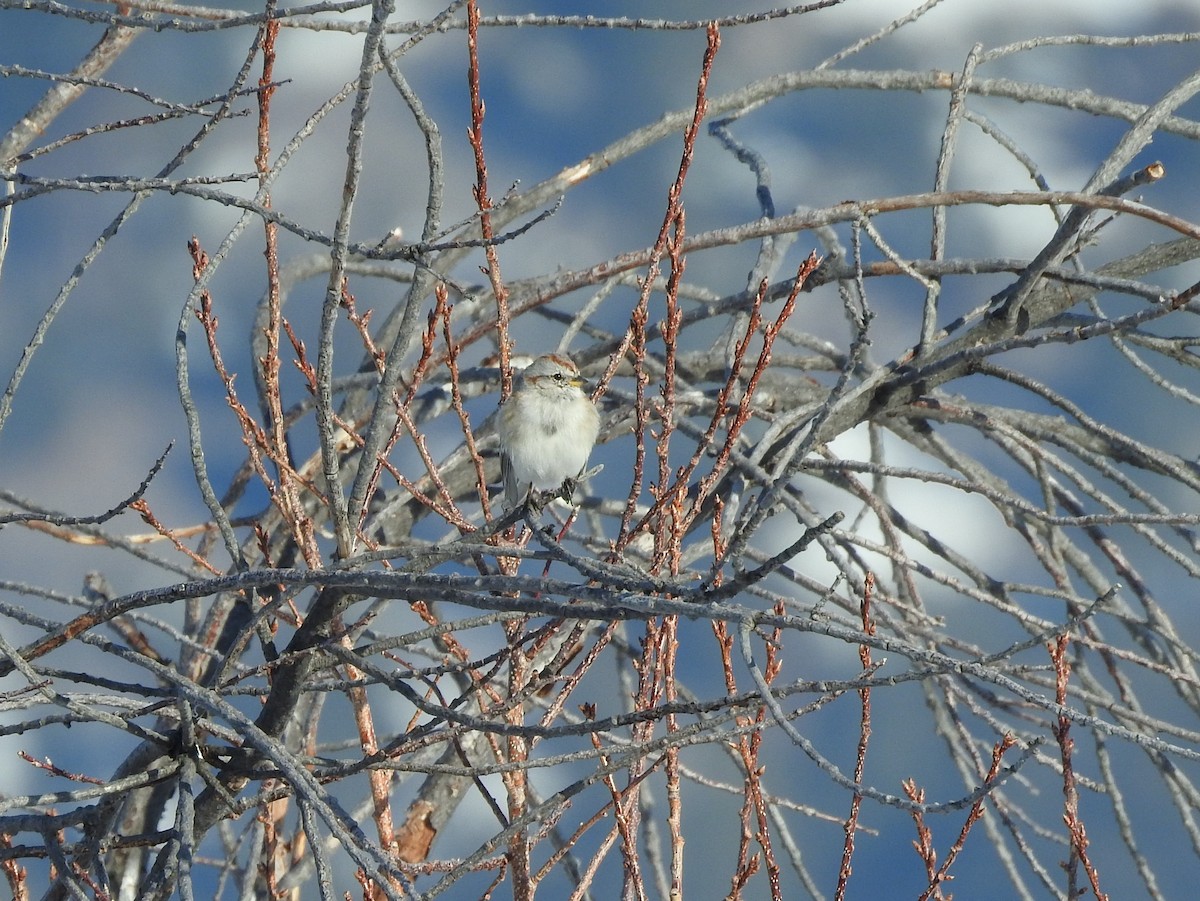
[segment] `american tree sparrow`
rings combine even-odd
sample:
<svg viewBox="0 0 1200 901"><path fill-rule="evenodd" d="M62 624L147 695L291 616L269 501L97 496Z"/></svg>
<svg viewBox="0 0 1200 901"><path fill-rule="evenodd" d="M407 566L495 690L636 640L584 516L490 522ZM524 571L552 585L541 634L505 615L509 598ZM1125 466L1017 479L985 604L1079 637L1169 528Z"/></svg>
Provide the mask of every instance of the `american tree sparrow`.
<svg viewBox="0 0 1200 901"><path fill-rule="evenodd" d="M501 468L507 509L514 509L529 497L531 490L551 490L568 502L577 477L582 473L599 431L599 413L584 390L587 384L572 360L560 354L549 354L537 358L519 375L513 393L499 410L498 427L501 451Z"/></svg>

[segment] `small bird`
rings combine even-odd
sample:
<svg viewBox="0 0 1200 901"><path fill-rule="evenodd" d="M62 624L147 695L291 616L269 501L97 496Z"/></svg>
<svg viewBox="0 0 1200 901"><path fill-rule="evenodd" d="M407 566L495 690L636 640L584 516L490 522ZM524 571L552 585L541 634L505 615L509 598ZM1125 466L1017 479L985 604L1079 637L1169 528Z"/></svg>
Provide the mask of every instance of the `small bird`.
<svg viewBox="0 0 1200 901"><path fill-rule="evenodd" d="M585 390L587 383L572 360L560 353L539 356L519 375L513 393L500 407L498 421L501 455L501 468L507 509L512 510L530 498L536 503L541 499L531 497L531 491L554 491L557 496L569 501L577 478L583 471L599 432L599 413Z"/></svg>

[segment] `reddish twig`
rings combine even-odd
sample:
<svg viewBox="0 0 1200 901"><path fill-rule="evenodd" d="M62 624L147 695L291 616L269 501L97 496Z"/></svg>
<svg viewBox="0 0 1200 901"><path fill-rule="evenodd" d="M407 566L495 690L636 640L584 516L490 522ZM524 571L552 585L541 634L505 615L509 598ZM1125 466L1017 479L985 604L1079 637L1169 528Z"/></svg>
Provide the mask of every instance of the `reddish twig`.
<svg viewBox="0 0 1200 901"><path fill-rule="evenodd" d="M961 852L972 827L982 817L984 810L983 805L986 794L975 801L970 810L958 837L947 853L946 857L926 891L919 897L918 901L927 901L940 885L951 878L948 874L949 869ZM985 778L985 784L993 784L1000 774L1000 767L1004 754L1017 743L1011 734L1007 734L993 746L992 758L988 773Z"/></svg>
<svg viewBox="0 0 1200 901"><path fill-rule="evenodd" d="M476 474L477 488L485 519L491 520L490 501L487 488L487 481L482 454L479 452L468 413L463 402L458 365L459 347L453 337L450 324L453 307L447 303L447 289L443 283L436 285L437 305L440 310L446 347L447 365L450 374L451 404L459 420L467 450L471 457ZM462 519L461 513L456 509Z"/></svg>
<svg viewBox="0 0 1200 901"><path fill-rule="evenodd" d="M380 748L374 723L374 719L365 687L361 682L363 672L347 662L344 666L346 678L350 685L347 690L359 736L360 749L365 758L378 754ZM372 805L372 811L380 846L390 851L394 848L396 840L390 796L392 777L389 769L370 768L367 773ZM348 635L343 635L341 641L346 648L352 649L353 643ZM402 887L393 879L393 886L399 891Z"/></svg>
<svg viewBox="0 0 1200 901"><path fill-rule="evenodd" d="M949 869L960 854L973 827L983 815L984 809L983 804L989 794L983 794L973 804L956 840L949 850L943 863L939 866L931 832L925 822L923 814L918 810L911 813L919 837L912 843L926 866L927 887L917 901L928 901L934 899L945 901L942 885L952 880ZM999 777L1003 757L1016 743L1012 735L1006 734L993 748L990 766L984 780L985 786L991 786ZM901 784L908 798L918 804L924 803L925 792L917 787L915 780L907 779Z"/></svg>
<svg viewBox="0 0 1200 901"><path fill-rule="evenodd" d="M937 855L931 831L926 824L923 813L919 809L911 811L911 815L917 832L917 838L912 845L925 865L927 882L938 901L946 901L940 889L941 881L938 877ZM910 778L902 781L902 787L907 797L916 804L923 804L925 800L924 789L919 788L915 780Z"/></svg>
<svg viewBox="0 0 1200 901"><path fill-rule="evenodd" d="M638 897L645 896L637 847L637 832L638 810L636 802L638 786L658 767L661 759L645 764L637 774L632 773L625 790L619 789L612 774L605 775L602 781L610 793L618 832L621 842L626 884L639 889ZM603 751L599 733L592 733L591 740L597 751ZM607 755L600 753L600 764L606 768L610 762Z"/></svg>
<svg viewBox="0 0 1200 901"><path fill-rule="evenodd" d="M820 258L811 253L800 266L788 298L774 322L763 326L761 308L766 296L767 282L763 281L751 306L750 316L745 329L735 348L727 379L717 394L713 415L704 434L697 442L691 459L678 470L672 489L658 492L658 500L629 531L622 548L649 523L659 516L664 500L683 496L700 462L706 455L722 422L728 421L724 441L709 472L700 480L696 491L690 493L691 503L686 510L680 509L673 525L685 535L690 529L725 472L742 431L752 414L752 401L759 382L770 364L773 343L794 311L797 298L807 279L820 263ZM730 406L750 344L761 327L764 342L736 407L731 411Z"/></svg>
<svg viewBox="0 0 1200 901"><path fill-rule="evenodd" d="M159 535L170 542L180 553L186 556L200 567L215 575L221 575L221 571L212 565L209 561L198 554L182 542L173 531L161 523L152 512L146 500L142 498L130 504L130 509L136 511L147 524Z"/></svg>
<svg viewBox="0 0 1200 901"><path fill-rule="evenodd" d="M673 744L667 748L665 755L665 766L667 805L667 816L671 845L671 897L682 897L684 893L684 848L685 842L683 826L679 747ZM668 704L673 704L678 698L675 671L679 648L677 616L664 617L664 639L662 649L663 696ZM666 720L666 730L668 734L678 731L678 721L675 713L668 713Z"/></svg>
<svg viewBox="0 0 1200 901"><path fill-rule="evenodd" d="M43 760L38 760L23 750L18 750L18 756L35 767L57 776L76 782L97 785L106 785L106 780L91 777L65 770L55 765L47 758Z"/></svg>
<svg viewBox="0 0 1200 901"><path fill-rule="evenodd" d="M677 510L682 507L683 501L680 484L671 478L670 445L675 426L676 362L678 330L683 315L678 300L678 292L686 265L686 258L681 251L686 225L685 213L681 205L675 212L668 249L670 271L665 292L666 311L660 328L664 347L664 371L660 388L661 403L658 412L660 428L656 441L656 451L659 467L656 495L656 502ZM673 575L678 573L678 560L684 535L677 516L660 517L654 532L654 548L651 571L656 571L661 567L664 556L670 554L674 559L674 565L669 564L669 570Z"/></svg>
<svg viewBox="0 0 1200 901"><path fill-rule="evenodd" d="M480 213L480 231L483 239L487 266L484 271L491 283L496 305L496 324L501 376L501 400L507 399L512 390L512 376L510 358L508 292L501 276L490 212L492 204L488 191L488 174L483 141L483 125L485 106L481 94L478 49L479 10L477 0L467 0L468 49L469 59L468 77L471 106L471 122L468 135L475 159L476 179L473 194Z"/></svg>
<svg viewBox="0 0 1200 901"><path fill-rule="evenodd" d="M752 724L759 728L739 737L737 747L745 774L743 801L740 813L741 832L739 840L738 856L729 898L738 898L764 861L772 899L783 898L780 880L780 869L771 842L768 817L768 801L762 786L763 768L759 761L764 726L769 712L765 705L760 705L753 718L743 714L736 715L737 726L744 728ZM712 621L712 628L718 644L727 695L734 696L739 694L733 662L733 636L726 621ZM763 673L765 681L770 685L783 669L780 652L782 634L777 627L766 644L766 661ZM718 497L715 504L711 526L715 558L720 559L726 551L722 528L723 506ZM756 841L762 850L761 863L759 854L749 855L752 841ZM714 577L714 585L720 585L724 578L719 570ZM784 615L783 604L775 604L776 615ZM752 831L751 822L752 814L756 822L756 832Z"/></svg>
<svg viewBox="0 0 1200 901"><path fill-rule="evenodd" d="M10 857L5 857L0 863L0 868L3 872L14 901L29 901L29 898L26 869L18 864L16 860ZM0 833L0 849L10 850L13 846L11 833Z"/></svg>
<svg viewBox="0 0 1200 901"><path fill-rule="evenodd" d="M1063 819L1068 831L1070 848L1070 856L1064 864L1068 879L1068 897L1077 897L1081 892L1078 886L1078 869L1081 864L1097 901L1107 901L1108 896L1100 891L1098 874L1087 852L1089 842L1083 822L1079 816L1079 798L1073 766L1074 741L1070 734L1070 719L1064 714L1059 714L1052 729L1060 749L1063 777L1064 810ZM1056 676L1056 703L1062 708L1067 702L1070 665L1067 656L1069 637L1062 633L1048 648Z"/></svg>
<svg viewBox="0 0 1200 901"><path fill-rule="evenodd" d="M691 517L695 516L725 471L742 430L749 419L752 411L751 405L759 382L770 364L774 342L794 311L798 296L807 280L820 264L821 259L811 252L798 269L788 297L775 320L763 328L763 344L736 409L731 415L725 438L710 472L701 481L693 503ZM732 387L735 382L750 339L761 323L762 296L766 286L764 282L756 299L743 341L739 343L730 375L719 396L714 418L686 471L689 479L701 456L710 446L720 419L725 415Z"/></svg>
<svg viewBox="0 0 1200 901"><path fill-rule="evenodd" d="M535 889L531 855L533 846L527 829L516 830L508 843L507 858L512 869L513 901L532 901ZM521 625L510 623L506 625L511 649L508 684L508 695L512 700L523 695L531 675L530 661L514 640ZM507 813L510 821L522 817L529 805L528 788L528 772L519 767L502 773L502 779L507 795ZM529 760L529 742L524 736L513 734L507 737L504 754L498 757L511 764L521 764ZM511 725L522 725L524 720L524 706L519 702L508 706L504 720Z"/></svg>
<svg viewBox="0 0 1200 901"><path fill-rule="evenodd" d="M450 307L446 302L446 290L440 283L436 290L436 305L429 315L428 324L422 339L422 353L417 363L403 399L394 395L397 418L390 435L377 457L364 494L365 499L373 497L383 472L387 471L416 499L442 518L463 531L475 531L461 512L443 481L419 431L409 415L409 406L431 358L433 343L436 339L436 326L439 321L449 322ZM387 460L404 430L409 433L442 500L442 506L425 496ZM376 346L368 328L371 312L359 315L352 295L344 287L341 301L348 318L359 333L364 347L382 376L387 355ZM360 448L365 446L365 439L345 425ZM366 520L369 510L365 508L358 514L359 526ZM369 543L368 537L359 531L359 538Z"/></svg>
<svg viewBox="0 0 1200 901"><path fill-rule="evenodd" d="M639 298L631 317L630 325L618 349L612 356L606 371L600 380L596 396L600 395L626 355L632 348L637 390L635 436L637 443L634 477L614 549L619 552L648 521L644 516L636 529L630 529L640 491L644 462L644 432L648 415L645 408L644 373L646 326L648 319L649 298L660 270L660 262L671 244L672 228L677 229L677 238L672 253L673 272L682 273L683 216L682 199L683 190L693 158L696 139L707 110L707 88L716 54L720 46L720 34L716 24L710 24L707 31L707 44L697 85L696 101L692 117L685 131L681 157L676 177L669 190L666 212L649 259ZM665 482L660 482L657 503L661 504L668 496L664 489ZM672 318L668 301L668 321Z"/></svg>
<svg viewBox="0 0 1200 901"><path fill-rule="evenodd" d="M355 328L365 349L372 360L377 372L382 375L386 367L386 353L376 345L369 329L369 323L374 310L368 310L360 315L357 311L355 298L349 290L348 281L344 279L342 285L340 303L350 322Z"/></svg>
<svg viewBox="0 0 1200 901"><path fill-rule="evenodd" d="M458 508L448 487L442 478L436 463L428 449L424 435L420 433L405 407L397 405L397 431L402 426L408 431L440 500L440 504L425 495L408 478L404 476L388 461L382 459L381 463L413 497L463 533L474 532L475 528Z"/></svg>
<svg viewBox="0 0 1200 901"><path fill-rule="evenodd" d="M439 323L446 313L447 303L447 294L443 284L439 282L435 289L435 306L427 316L427 322L421 338L421 353L415 365L402 403L406 407L410 405L426 373L434 362L434 347L437 339Z"/></svg>
<svg viewBox="0 0 1200 901"><path fill-rule="evenodd" d="M571 697L583 678L591 669L616 632L618 624L610 621L592 643L591 647L576 666L574 672L564 678L555 698L551 700L542 716L540 721L543 726L549 726L559 715L567 699ZM581 636L588 627L586 623L578 622L577 633Z"/></svg>
<svg viewBox="0 0 1200 901"><path fill-rule="evenodd" d="M281 871L280 862L280 844L277 828L285 816L288 802L285 798L272 801L265 801L260 805L256 818L263 828L263 835L260 851L258 871L266 884L266 896L273 899L280 897L278 881L287 871ZM275 784L275 780L266 780L263 788L269 791Z"/></svg>
<svg viewBox="0 0 1200 901"><path fill-rule="evenodd" d="M267 490L272 501L288 523L299 548L309 566L315 569L322 567L322 558L314 539L313 525L294 491L282 487L298 481L320 498L313 484L303 479L290 464L286 445L273 440L252 416L241 401L234 386L235 376L226 369L217 339L218 319L214 312L211 293L204 289L196 315L204 330L208 349L215 369L225 389L227 402L237 419L250 455L251 466ZM198 281L207 265L209 258L194 235L187 245L193 260L193 277ZM280 474L279 485L269 474L263 462L264 455L274 463Z"/></svg>
<svg viewBox="0 0 1200 901"><path fill-rule="evenodd" d="M282 301L278 257L278 226L271 218L263 217L265 248L268 320L265 328L266 354L259 362L262 372L269 432L256 427L248 432L249 415L244 409L238 413L246 438L261 441L268 454L277 465L278 481L274 495L279 508L293 527L293 533L308 565L319 569L322 557L313 539L313 525L304 510L290 464L280 380L279 339ZM268 210L271 206L271 196L265 189L270 177L270 106L275 87L273 72L276 57L275 42L281 25L277 19L269 19L262 27L260 34L263 62L257 95L259 112L255 164L262 190L261 203ZM269 491L271 482L263 481Z"/></svg>
<svg viewBox="0 0 1200 901"><path fill-rule="evenodd" d="M645 400L648 377L644 369L645 351L645 329L649 313L640 302L633 311L625 341L627 350L632 350L635 386L634 416L635 420L633 428L635 444L632 476L618 535L613 551L618 552L626 546L648 521L644 516L637 528L630 528L643 487L646 454L645 435L649 418L649 410ZM601 382L602 387L608 376L607 371ZM610 369L614 368L614 362L610 361Z"/></svg>
<svg viewBox="0 0 1200 901"><path fill-rule="evenodd" d="M850 812L844 825L845 834L835 898L839 901L844 898L850 875L862 795L856 792L852 798ZM856 785L862 785L865 769L865 762L871 731L871 691L868 686L858 690L861 704L860 730L853 778ZM871 612L875 581L874 572L867 572L865 579L860 611L864 634L868 636L874 635L876 631ZM870 646L864 643L859 645L859 654L864 676L874 669Z"/></svg>

